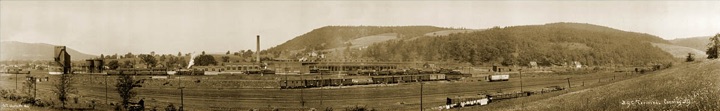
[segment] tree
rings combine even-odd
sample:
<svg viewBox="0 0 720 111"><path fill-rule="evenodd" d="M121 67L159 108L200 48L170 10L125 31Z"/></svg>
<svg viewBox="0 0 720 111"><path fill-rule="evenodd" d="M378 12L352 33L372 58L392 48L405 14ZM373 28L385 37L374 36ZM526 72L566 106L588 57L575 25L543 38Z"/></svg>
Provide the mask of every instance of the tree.
<svg viewBox="0 0 720 111"><path fill-rule="evenodd" d="M222 58L223 62L229 62L230 60L229 61L230 57L228 56L223 56Z"/></svg>
<svg viewBox="0 0 720 111"><path fill-rule="evenodd" d="M55 89L54 91L58 99L62 104L62 108L65 109L66 101L68 101L68 97L69 93L73 93L75 90L74 85L73 87L74 82L71 74L62 74L57 82L59 82L58 83L54 85ZM118 62L116 61L115 61L116 63Z"/></svg>
<svg viewBox="0 0 720 111"><path fill-rule="evenodd" d="M690 62L694 61L694 58L692 53L688 53L688 55L686 59L686 62Z"/></svg>
<svg viewBox="0 0 720 111"><path fill-rule="evenodd" d="M120 67L120 63L116 60L113 60L108 63L108 67L112 70L114 70Z"/></svg>
<svg viewBox="0 0 720 111"><path fill-rule="evenodd" d="M130 52L129 52L123 57L128 58L134 58L135 56Z"/></svg>
<svg viewBox="0 0 720 111"><path fill-rule="evenodd" d="M202 51L201 55L205 55L205 51Z"/></svg>
<svg viewBox="0 0 720 111"><path fill-rule="evenodd" d="M29 96L32 101L35 101L35 99L37 88L37 81L36 79L38 78L31 76L27 76L25 82L24 81L24 86L26 90L25 94L27 94L28 98Z"/></svg>
<svg viewBox="0 0 720 111"><path fill-rule="evenodd" d="M230 53L230 51L228 51L227 50L226 55L229 55Z"/></svg>
<svg viewBox="0 0 720 111"><path fill-rule="evenodd" d="M132 61L128 60L124 61L124 65L123 63L124 67L125 68L134 68L134 63Z"/></svg>
<svg viewBox="0 0 720 111"><path fill-rule="evenodd" d="M245 51L242 55L242 57L247 58L249 58L253 56L254 52L253 51L248 49L248 50Z"/></svg>
<svg viewBox="0 0 720 111"><path fill-rule="evenodd" d="M713 37L710 38L710 43L708 44L708 48L706 54L709 56L706 58L711 59L717 59L718 57L718 47L720 47L720 32Z"/></svg>
<svg viewBox="0 0 720 111"><path fill-rule="evenodd" d="M133 97L137 95L137 93L131 90L134 89L136 87L141 87L141 81L132 80L134 79L128 75L120 75L117 80L117 82L115 86L118 93L122 100L122 103L123 107L127 107L130 101Z"/></svg>
<svg viewBox="0 0 720 111"><path fill-rule="evenodd" d="M195 64L194 65L203 66L212 65L210 64L214 65L217 65L217 61L215 59L212 55L200 55L195 58L194 59Z"/></svg>
<svg viewBox="0 0 720 111"><path fill-rule="evenodd" d="M168 57L165 62L165 66L170 68L174 68L174 66L178 66L176 65L180 63L180 58L176 57Z"/></svg>
<svg viewBox="0 0 720 111"><path fill-rule="evenodd" d="M157 65L157 60L154 56L145 54L142 54L138 56L141 58L142 62L146 64L147 66L147 68L154 67Z"/></svg>

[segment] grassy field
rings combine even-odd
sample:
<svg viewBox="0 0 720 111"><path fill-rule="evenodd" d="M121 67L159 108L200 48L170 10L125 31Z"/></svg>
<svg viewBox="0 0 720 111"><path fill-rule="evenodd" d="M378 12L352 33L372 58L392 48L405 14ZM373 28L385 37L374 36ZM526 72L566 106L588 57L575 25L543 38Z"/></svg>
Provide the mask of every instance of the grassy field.
<svg viewBox="0 0 720 111"><path fill-rule="evenodd" d="M612 111L625 110L662 110L705 111L720 110L720 68L720 61L715 60L702 62L684 63L672 68L647 74L633 79L625 80L597 87L583 88L572 90L568 93L564 93L560 92L546 96L529 97L486 106L466 108L462 110L520 110L543 111L566 111L589 110L608 110Z"/></svg>
<svg viewBox="0 0 720 111"><path fill-rule="evenodd" d="M306 110L311 108L322 109L329 107L337 110L349 107L360 106L382 110L420 110L420 83L409 83L385 85L374 85L358 87L342 87L303 89L286 89L255 87L253 86L270 86L278 84L272 81L281 79L285 76L267 75L262 77L248 76L183 76L180 80L185 87L184 94L184 100L185 108L191 110L238 110L257 109ZM466 95L474 95L482 93L511 92L520 91L519 74L511 74L511 81L495 82L477 81L481 78L473 78L463 81L439 81L425 82L423 86L423 102L422 106L424 109L444 105L446 97ZM549 86L560 86L567 87L567 78L571 78L571 86L578 87L598 86L620 80L629 79L641 75L626 73L617 73L610 71L603 71L595 73L523 73L523 90L537 90ZM178 79L171 77L167 79L152 79L146 80L143 87L137 89L138 95L134 100L144 99L150 108L155 107L161 109L170 104L179 105L180 93L177 87ZM100 104L98 108L102 110L113 109L105 103L105 76L93 75L79 75L74 77L81 82L77 83L78 89L79 103L71 103L71 107L86 107L89 101L95 100ZM49 77L51 81L40 83L38 93L45 100L54 101L51 91L51 86L56 76L33 74L35 76ZM109 76L106 83L110 83L107 94L109 103L117 103L119 98L113 86L116 76ZM2 80L1 89L14 89L14 77L5 75L0 80ZM138 76L135 78L146 78L149 76Z"/></svg>

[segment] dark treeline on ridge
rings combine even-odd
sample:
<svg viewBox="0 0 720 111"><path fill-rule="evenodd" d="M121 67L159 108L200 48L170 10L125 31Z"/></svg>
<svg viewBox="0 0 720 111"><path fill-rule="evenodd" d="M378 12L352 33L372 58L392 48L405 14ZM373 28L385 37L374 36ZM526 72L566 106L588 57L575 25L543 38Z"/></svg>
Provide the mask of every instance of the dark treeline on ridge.
<svg viewBox="0 0 720 111"><path fill-rule="evenodd" d="M501 28L497 27L482 31L467 33L459 33L437 37L425 37L414 40L398 40L375 44L369 47L363 51L363 56L378 60L425 61L449 61L479 65L499 64L506 65L528 65L532 60L541 65L560 65L574 61L589 65L644 65L654 63L665 63L673 60L672 56L668 53L651 45L651 42L669 44L669 42L653 35L623 31L597 25L573 23L552 23L543 25L516 26Z"/></svg>

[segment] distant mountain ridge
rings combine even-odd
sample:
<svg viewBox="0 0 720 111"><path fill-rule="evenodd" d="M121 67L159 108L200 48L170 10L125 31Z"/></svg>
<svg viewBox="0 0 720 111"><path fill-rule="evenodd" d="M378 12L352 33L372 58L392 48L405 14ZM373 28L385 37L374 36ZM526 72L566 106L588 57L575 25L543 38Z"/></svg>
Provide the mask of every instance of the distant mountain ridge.
<svg viewBox="0 0 720 111"><path fill-rule="evenodd" d="M0 44L0 61L19 60L53 60L54 54L54 45L42 43L28 43L13 41L2 41ZM71 56L71 60L81 60L94 58L99 56L82 53L67 46L68 52Z"/></svg>
<svg viewBox="0 0 720 111"><path fill-rule="evenodd" d="M671 44L672 43L679 46L683 46L692 48L697 49L702 51L706 51L707 50L707 46L710 42L709 38L712 36L702 36L700 37L681 38L670 40Z"/></svg>
<svg viewBox="0 0 720 111"><path fill-rule="evenodd" d="M347 46L347 42L360 38L377 35L395 33L394 37L398 39L407 39L424 35L428 33L445 30L449 30L452 28L444 28L432 26L325 26L296 37L281 44L266 50L265 51L272 53L305 51L304 52L315 50L325 50Z"/></svg>

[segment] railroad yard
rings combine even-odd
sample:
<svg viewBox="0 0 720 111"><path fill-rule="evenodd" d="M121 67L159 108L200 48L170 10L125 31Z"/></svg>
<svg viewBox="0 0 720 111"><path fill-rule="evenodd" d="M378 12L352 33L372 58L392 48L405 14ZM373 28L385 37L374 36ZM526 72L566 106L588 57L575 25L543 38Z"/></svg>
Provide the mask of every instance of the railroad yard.
<svg viewBox="0 0 720 111"><path fill-rule="evenodd" d="M270 110L274 109L287 110L334 109L342 109L350 107L359 106L381 110L412 110L421 108L420 99L422 85L422 109L432 109L445 104L447 98L472 95L514 93L521 91L521 83L518 72L511 72L509 81L488 82L484 77L469 77L458 80L443 80L386 84L385 83L347 86L334 86L286 89L280 87L283 79L294 78L368 78L364 76L353 76L330 74L320 76L316 75L221 75L195 76L133 76L137 79L143 79L142 87L136 89L138 93L134 101L144 98L149 109L155 107L161 109L170 104L179 105L181 96L178 84L185 88L183 92L183 102L185 110L244 110L253 109ZM567 88L569 83L571 89L602 85L643 75L629 70L621 72L610 70L601 70L593 71L587 67L584 71L557 73L543 73L524 72L522 80L522 90L540 92L547 87L554 86ZM86 74L79 74L74 77L78 80L78 107L96 100L100 109L112 109L112 106L105 104L107 91L107 101L116 104L119 100L114 85L117 76L113 76ZM48 77L49 81L39 82L38 91L39 98L52 98L52 85L58 76L44 74L32 73L31 75L41 77ZM2 89L11 89L15 86L13 74L3 74L2 79ZM106 91L105 79L109 84Z"/></svg>
<svg viewBox="0 0 720 111"><path fill-rule="evenodd" d="M720 2L670 1L445 1L270 1L146 1L29 1L2 0L0 8L0 111L361 111L644 111L720 111L720 38L718 18Z"/></svg>

